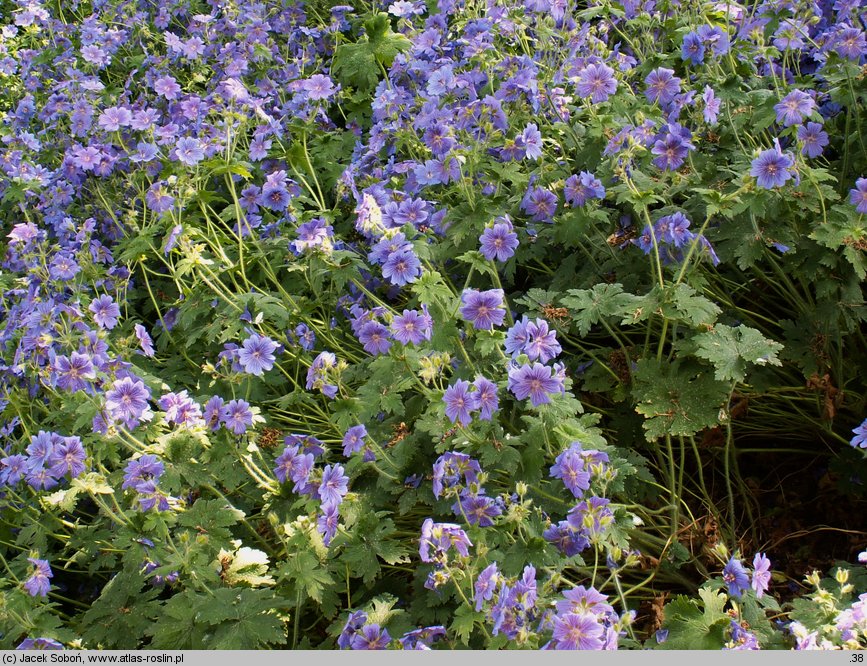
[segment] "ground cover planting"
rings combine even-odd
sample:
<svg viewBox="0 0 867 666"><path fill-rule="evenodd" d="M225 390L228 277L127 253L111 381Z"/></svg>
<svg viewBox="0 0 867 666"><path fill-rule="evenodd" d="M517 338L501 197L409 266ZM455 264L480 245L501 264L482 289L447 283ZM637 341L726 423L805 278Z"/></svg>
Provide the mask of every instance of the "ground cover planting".
<svg viewBox="0 0 867 666"><path fill-rule="evenodd" d="M0 647L28 649L860 649L867 646L867 407L864 281L867 276L867 10L858 0L711 2L659 0L398 0L392 3L191 0L0 0Z"/></svg>

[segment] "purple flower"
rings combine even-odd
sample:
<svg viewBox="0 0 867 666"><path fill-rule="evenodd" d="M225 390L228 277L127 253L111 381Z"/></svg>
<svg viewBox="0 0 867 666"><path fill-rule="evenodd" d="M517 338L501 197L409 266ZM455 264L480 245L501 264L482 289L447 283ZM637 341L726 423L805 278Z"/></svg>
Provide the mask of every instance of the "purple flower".
<svg viewBox="0 0 867 666"><path fill-rule="evenodd" d="M220 426L220 416L221 410L225 402L220 396L212 396L205 404L203 412L203 418L205 422L212 431L217 431Z"/></svg>
<svg viewBox="0 0 867 666"><path fill-rule="evenodd" d="M696 32L705 45L710 45L715 56L720 56L728 52L730 45L730 41L728 33L722 26L701 25ZM717 8L722 7L718 3Z"/></svg>
<svg viewBox="0 0 867 666"><path fill-rule="evenodd" d="M567 203L572 206L584 206L587 200L592 199L603 199L605 196L605 189L600 180L587 171L583 171L576 175L572 175L567 178L564 184L564 197Z"/></svg>
<svg viewBox="0 0 867 666"><path fill-rule="evenodd" d="M539 406L550 402L549 394L561 393L565 391L563 381L556 370L537 362L531 365L527 364L519 367L512 366L509 371L508 388L520 401L529 397L533 406Z"/></svg>
<svg viewBox="0 0 867 666"><path fill-rule="evenodd" d="M470 525L477 525L481 527L488 527L494 524L493 518L501 514L502 510L495 500L483 494L471 494L466 492L461 494L459 501L454 504L452 508L455 514L459 516L464 515Z"/></svg>
<svg viewBox="0 0 867 666"><path fill-rule="evenodd" d="M389 329L378 321L368 321L360 327L358 334L358 338L367 352L373 355L387 354L391 346L391 342L389 339Z"/></svg>
<svg viewBox="0 0 867 666"><path fill-rule="evenodd" d="M170 509L168 498L156 485L155 481L144 481L135 488L138 493L137 500L139 504L139 508L143 513L155 508L158 511L166 511Z"/></svg>
<svg viewBox="0 0 867 666"><path fill-rule="evenodd" d="M34 467L46 464L55 444L62 442L62 437L56 434L40 430L37 435L32 435L30 443L25 450L29 457L28 462L28 466Z"/></svg>
<svg viewBox="0 0 867 666"><path fill-rule="evenodd" d="M809 122L804 125L800 125L797 129L797 138L802 144L801 153L807 157L814 158L819 156L823 153L823 148L829 144L829 138L827 133L823 130L823 126L819 123L813 122Z"/></svg>
<svg viewBox="0 0 867 666"><path fill-rule="evenodd" d="M305 350L310 351L315 346L316 336L313 330L310 329L307 325L302 323L297 325L294 330L288 334L290 342L295 341Z"/></svg>
<svg viewBox="0 0 867 666"><path fill-rule="evenodd" d="M492 330L494 326L502 325L505 315L505 310L503 306L504 293L502 289L494 289L483 291L472 289L465 289L461 296L463 305L459 311L462 317L473 324L476 329L483 330Z"/></svg>
<svg viewBox="0 0 867 666"><path fill-rule="evenodd" d="M543 222L549 222L552 220L557 208L557 197L550 191L542 187L530 187L526 192L521 202L521 209L529 215L534 221Z"/></svg>
<svg viewBox="0 0 867 666"><path fill-rule="evenodd" d="M312 453L299 452L299 446L296 444L286 446L280 456L275 459L275 466L274 473L280 483L285 483L291 479L295 485L294 492L302 492L306 486L314 463L314 457Z"/></svg>
<svg viewBox="0 0 867 666"><path fill-rule="evenodd" d="M364 440L368 434L365 425L358 425L349 428L346 432L343 439L343 455L348 457L353 453L360 451L364 444Z"/></svg>
<svg viewBox="0 0 867 666"><path fill-rule="evenodd" d="M700 64L704 61L705 49L704 44L700 36L694 32L690 32L685 35L683 40L681 52L681 57L684 61L688 60L694 65Z"/></svg>
<svg viewBox="0 0 867 666"><path fill-rule="evenodd" d="M656 234L660 242L669 244L679 248L690 242L694 239L694 235L689 231L690 223L689 219L681 212L676 212L671 215L660 218L655 225Z"/></svg>
<svg viewBox="0 0 867 666"><path fill-rule="evenodd" d="M852 60L857 60L867 52L867 43L864 32L860 29L843 24L840 28L834 44L834 49L840 57L846 58Z"/></svg>
<svg viewBox="0 0 867 666"><path fill-rule="evenodd" d="M383 238L376 243L368 254L368 259L371 263L378 264L382 264L393 254L403 251L412 251L413 247L402 232L398 232L391 238Z"/></svg>
<svg viewBox="0 0 867 666"><path fill-rule="evenodd" d="M770 560L762 553L757 553L754 558L753 563L753 572L751 585L756 594L757 598L762 598L764 592L768 590L769 584L771 579L770 564Z"/></svg>
<svg viewBox="0 0 867 666"><path fill-rule="evenodd" d="M70 357L58 356L54 358L54 371L57 376L57 386L64 390L71 391L86 390L88 386L87 380L92 380L96 378L95 368L89 355L73 352Z"/></svg>
<svg viewBox="0 0 867 666"><path fill-rule="evenodd" d="M114 381L111 389L106 394L106 408L112 417L122 420L128 424L134 423L142 414L147 407L150 393L142 381L127 377Z"/></svg>
<svg viewBox="0 0 867 666"><path fill-rule="evenodd" d="M782 152L777 141L775 147L764 151L752 162L750 175L756 177L758 186L767 189L783 186L794 175L788 170L796 163L791 156Z"/></svg>
<svg viewBox="0 0 867 666"><path fill-rule="evenodd" d="M291 200L291 195L283 183L272 183L264 185L258 200L261 205L271 210L280 211L286 210ZM318 223L322 221L318 218L299 227L299 233L303 233L309 230L318 232L322 225ZM311 240L309 237L302 240L307 241ZM299 251L302 248L294 248Z"/></svg>
<svg viewBox="0 0 867 666"><path fill-rule="evenodd" d="M472 396L475 408L480 410L480 419L485 420L491 420L493 413L499 408L496 384L484 377L478 377L473 384L476 390Z"/></svg>
<svg viewBox="0 0 867 666"><path fill-rule="evenodd" d="M480 244L480 251L487 260L492 261L496 258L499 261L504 262L512 256L519 243L518 244L517 234L513 232L511 224L497 223L492 227L488 227L484 230L479 238Z"/></svg>
<svg viewBox="0 0 867 666"><path fill-rule="evenodd" d="M523 352L527 355L530 360L540 360L543 364L554 359L561 353L562 349L556 338L556 331L549 331L548 324L544 319L536 319L535 322L529 322L527 325L527 340L523 347Z"/></svg>
<svg viewBox="0 0 867 666"><path fill-rule="evenodd" d="M427 204L424 200L416 198L412 198L401 201L392 216L393 226L403 226L408 224L417 227L423 224L429 217Z"/></svg>
<svg viewBox="0 0 867 666"><path fill-rule="evenodd" d="M142 142L137 142L136 151L128 156L130 161L137 164L150 162L156 158L159 154L159 148L155 144Z"/></svg>
<svg viewBox="0 0 867 666"><path fill-rule="evenodd" d="M339 510L338 506L322 505L323 512L317 517L317 529L323 538L323 544L328 547L336 534L339 526Z"/></svg>
<svg viewBox="0 0 867 666"><path fill-rule="evenodd" d="M161 397L158 401L160 408L164 410L166 422L190 427L203 423L203 418L200 406L189 396L186 389L178 393L170 392Z"/></svg>
<svg viewBox="0 0 867 666"><path fill-rule="evenodd" d="M122 489L136 489L143 483L149 481L157 482L163 473L165 468L164 465L157 456L150 454L144 454L138 458L129 460L125 468L125 472L123 480Z"/></svg>
<svg viewBox="0 0 867 666"><path fill-rule="evenodd" d="M393 338L404 345L411 343L415 345L419 344L424 340L430 340L432 333L432 318L425 311L419 312L415 310L404 310L402 314L395 317L391 323L390 330Z"/></svg>
<svg viewBox="0 0 867 666"><path fill-rule="evenodd" d="M653 164L661 169L674 171L682 165L688 156L689 150L694 149L694 145L689 140L688 129L685 134L676 130L667 132L664 137L656 141L651 151L657 157L653 160ZM669 129L675 129L670 124Z"/></svg>
<svg viewBox="0 0 867 666"><path fill-rule="evenodd" d="M674 76L674 71L670 69L660 67L652 71L644 80L646 86L645 95L650 103L657 102L661 105L669 103L680 91L681 79Z"/></svg>
<svg viewBox="0 0 867 666"><path fill-rule="evenodd" d="M774 108L777 113L776 121L787 127L801 123L805 117L810 115L816 107L815 100L808 94L800 90L793 90L780 101Z"/></svg>
<svg viewBox="0 0 867 666"><path fill-rule="evenodd" d="M324 507L337 507L342 501L344 496L348 490L348 477L344 474L344 470L343 466L339 464L332 465L327 465L323 471L321 483L319 487L318 493Z"/></svg>
<svg viewBox="0 0 867 666"><path fill-rule="evenodd" d="M565 614L569 613L584 614L589 614L597 616L603 616L613 613L613 608L607 602L608 597L592 587L586 588L582 585L563 591L564 599L556 602L556 609L558 613Z"/></svg>
<svg viewBox="0 0 867 666"><path fill-rule="evenodd" d="M342 649L347 649L350 645L352 637L367 623L367 614L362 611L351 612L343 629L337 641L338 647Z"/></svg>
<svg viewBox="0 0 867 666"><path fill-rule="evenodd" d="M543 538L550 543L554 544L560 552L569 557L573 556L580 553L590 545L590 541L584 532L575 530L567 521L560 521L559 523L553 524L544 531Z"/></svg>
<svg viewBox="0 0 867 666"><path fill-rule="evenodd" d="M430 644L446 635L445 627L441 625L431 626L413 630L404 634L399 640L404 650L426 650L430 649Z"/></svg>
<svg viewBox="0 0 867 666"><path fill-rule="evenodd" d="M0 459L0 484L4 485L13 486L19 483L27 470L27 458L20 454L16 454Z"/></svg>
<svg viewBox="0 0 867 666"><path fill-rule="evenodd" d="M353 635L350 644L351 650L385 650L391 639L387 630L382 628L377 624L366 625Z"/></svg>
<svg viewBox="0 0 867 666"><path fill-rule="evenodd" d="M163 187L164 183L159 181L150 186L145 196L145 200L147 204L155 213L160 214L164 213L172 209L175 201L174 197L169 194Z"/></svg>
<svg viewBox="0 0 867 666"><path fill-rule="evenodd" d="M715 96L713 89L706 84L702 97L704 103L703 116L705 122L712 125L716 124L720 108L721 100Z"/></svg>
<svg viewBox="0 0 867 666"><path fill-rule="evenodd" d="M60 443L55 444L50 455L45 463L50 466L49 471L52 477L59 478L68 474L71 478L76 478L85 471L84 461L86 457L86 452L79 438L75 436L64 437Z"/></svg>
<svg viewBox="0 0 867 666"><path fill-rule="evenodd" d="M568 650L601 650L603 646L602 638L603 634L603 628L594 615L586 614L568 613L564 615L555 615L553 619L554 624L553 635L557 649Z"/></svg>
<svg viewBox="0 0 867 666"><path fill-rule="evenodd" d="M89 311L93 314L93 318L96 324L102 328L110 330L115 327L120 316L120 310L118 306L109 295L105 294L93 300L88 307Z"/></svg>
<svg viewBox="0 0 867 666"><path fill-rule="evenodd" d="M280 346L269 338L258 334L254 334L243 342L238 352L238 360L245 372L257 376L262 376L264 372L268 371L273 368L275 360L274 351Z"/></svg>
<svg viewBox="0 0 867 666"><path fill-rule="evenodd" d="M154 91L168 100L174 100L178 98L181 88L173 77L169 75L166 75L155 80L153 87Z"/></svg>
<svg viewBox="0 0 867 666"><path fill-rule="evenodd" d="M614 70L606 65L601 63L589 65L580 71L576 88L578 95L583 98L589 97L592 103L596 104L605 102L617 89L618 83L614 75Z"/></svg>
<svg viewBox="0 0 867 666"><path fill-rule="evenodd" d="M422 561L428 563L436 561L443 561L448 550L453 547L463 557L469 557L469 548L473 545L464 530L458 525L451 523L434 523L431 518L426 518L421 529L419 554Z"/></svg>
<svg viewBox="0 0 867 666"><path fill-rule="evenodd" d="M338 389L338 385L330 383L330 377L336 369L337 362L336 357L333 353L324 351L317 355L308 371L305 385L308 390L313 389L320 390L323 394L332 399L336 396Z"/></svg>
<svg viewBox="0 0 867 666"><path fill-rule="evenodd" d="M535 123L530 123L525 128L520 137L522 143L525 149L526 157L533 160L539 160L542 156L542 136Z"/></svg>
<svg viewBox="0 0 867 666"><path fill-rule="evenodd" d="M334 248L331 240L333 236L333 227L327 224L323 218L316 218L299 226L297 230L298 238L290 243L290 246L295 253L317 250L328 254Z"/></svg>
<svg viewBox="0 0 867 666"><path fill-rule="evenodd" d="M514 357L519 355L524 352L524 348L529 338L528 329L529 321L525 315L521 320L514 323L514 325L507 330L504 346L506 354L510 354Z"/></svg>
<svg viewBox="0 0 867 666"><path fill-rule="evenodd" d="M34 569L30 576L23 584L24 589L32 596L39 596L46 597L50 589L50 583L49 579L54 576L48 561L35 558L28 558L28 562L34 565Z"/></svg>
<svg viewBox="0 0 867 666"><path fill-rule="evenodd" d="M60 252L54 257L49 268L49 274L52 279L64 281L70 280L80 271L80 267L73 257L65 253Z"/></svg>
<svg viewBox="0 0 867 666"><path fill-rule="evenodd" d="M856 211L862 214L867 214L867 178L857 178L854 188L850 190L850 203L856 207Z"/></svg>
<svg viewBox="0 0 867 666"><path fill-rule="evenodd" d="M130 110L124 107L109 107L102 112L98 120L98 125L107 132L113 132L117 131L122 127L129 126L132 120L132 114Z"/></svg>
<svg viewBox="0 0 867 666"><path fill-rule="evenodd" d="M567 515L568 524L575 530L581 532L592 539L603 533L613 521L613 513L608 506L611 500L594 496L580 502L569 511Z"/></svg>
<svg viewBox="0 0 867 666"><path fill-rule="evenodd" d="M750 587L749 575L739 560L733 557L731 557L724 568L722 576L724 581L727 586L730 596L737 598L741 598L743 592Z"/></svg>
<svg viewBox="0 0 867 666"><path fill-rule="evenodd" d="M41 637L37 638L25 638L16 648L16 650L62 650L63 648L62 643L50 638Z"/></svg>
<svg viewBox="0 0 867 666"><path fill-rule="evenodd" d="M179 140L176 145L175 151L175 155L178 161L188 166L194 166L202 160L205 155L204 150L200 143L197 139L190 137L186 137Z"/></svg>
<svg viewBox="0 0 867 666"><path fill-rule="evenodd" d="M455 452L447 452L438 458L433 467L433 494L438 499L445 489L460 488L462 477L466 484L478 484L479 480L478 476L481 472L481 468L478 462L466 454Z"/></svg>
<svg viewBox="0 0 867 666"><path fill-rule="evenodd" d="M443 401L446 406L445 413L452 423L458 421L465 426L471 422L472 418L470 411L474 409L475 401L469 391L470 383L467 381L459 379L445 390L443 397Z"/></svg>
<svg viewBox="0 0 867 666"><path fill-rule="evenodd" d="M382 265L382 275L393 284L398 286L402 286L409 283L415 282L421 274L421 264L418 258L412 250L407 249L404 249L391 253Z"/></svg>
<svg viewBox="0 0 867 666"><path fill-rule="evenodd" d="M591 474L585 467L585 459L580 455L581 448L573 446L559 454L549 472L551 477L561 479L566 487L577 498L583 497L585 491L589 489L590 485Z"/></svg>
<svg viewBox="0 0 867 666"><path fill-rule="evenodd" d="M220 409L220 419L222 424L229 430L237 435L241 435L245 433L249 426L253 425L253 414L249 404L240 398L229 402Z"/></svg>
<svg viewBox="0 0 867 666"><path fill-rule="evenodd" d="M149 334L142 324L134 324L134 330L135 336L139 342L143 354L148 357L153 357L154 353L153 342Z"/></svg>
<svg viewBox="0 0 867 666"><path fill-rule="evenodd" d="M308 98L312 100L320 100L327 99L333 95L335 91L335 87L332 81L329 77L322 74L315 74L308 79L302 82L302 87L307 93Z"/></svg>
<svg viewBox="0 0 867 666"><path fill-rule="evenodd" d="M854 447L867 449L867 419L865 419L859 426L851 431L856 435L850 440L850 445Z"/></svg>
<svg viewBox="0 0 867 666"><path fill-rule="evenodd" d="M474 591L475 609L477 612L481 611L484 601L488 601L492 599L498 582L500 577L496 562L494 562L486 567L479 575L476 580L474 586Z"/></svg>
<svg viewBox="0 0 867 666"><path fill-rule="evenodd" d="M723 649L728 650L760 650L757 636L743 628L734 618L730 621L731 639Z"/></svg>

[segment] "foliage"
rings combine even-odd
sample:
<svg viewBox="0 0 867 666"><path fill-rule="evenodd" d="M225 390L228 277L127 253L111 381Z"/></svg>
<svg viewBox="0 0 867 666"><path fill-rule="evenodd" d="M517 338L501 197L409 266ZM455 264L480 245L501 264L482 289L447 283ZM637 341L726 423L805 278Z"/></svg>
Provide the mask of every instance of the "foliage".
<svg viewBox="0 0 867 666"><path fill-rule="evenodd" d="M383 8L269 0L259 3L0 0L0 140L0 220L4 240L0 287L0 646L124 649L401 648L660 649L863 648L867 643L865 571L839 562L828 580L810 571L800 597L788 599L786 576L758 553L748 567L740 559L772 542L754 499L768 491L742 476L739 461L749 450L788 464L792 456L821 456L821 466L844 470L841 489L862 510L866 441L864 349L867 187L864 10L856 3L488 2L396 2Z"/></svg>

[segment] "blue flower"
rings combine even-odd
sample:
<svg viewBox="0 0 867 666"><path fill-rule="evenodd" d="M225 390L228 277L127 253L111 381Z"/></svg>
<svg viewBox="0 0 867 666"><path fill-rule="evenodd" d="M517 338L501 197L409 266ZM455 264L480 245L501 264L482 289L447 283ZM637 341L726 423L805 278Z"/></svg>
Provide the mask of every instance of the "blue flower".
<svg viewBox="0 0 867 666"><path fill-rule="evenodd" d="M697 65L703 63L705 52L705 48L701 38L696 32L690 32L685 35L683 40L681 52L681 57L684 61L689 60L693 65Z"/></svg>
<svg viewBox="0 0 867 666"><path fill-rule="evenodd" d="M859 426L852 430L855 435L850 442L851 446L858 448L867 449L867 419L865 419Z"/></svg>
<svg viewBox="0 0 867 666"><path fill-rule="evenodd" d="M750 579L748 573L739 560L733 557L731 557L724 568L722 574L723 580L727 586L730 596L740 599L744 591L750 588Z"/></svg>
<svg viewBox="0 0 867 666"><path fill-rule="evenodd" d="M795 162L791 156L782 152L777 141L775 147L764 151L752 162L750 175L756 177L758 186L767 189L771 189L783 186L794 175L789 171Z"/></svg>
<svg viewBox="0 0 867 666"><path fill-rule="evenodd" d="M264 372L268 371L273 368L275 360L274 352L278 349L279 345L268 337L258 334L254 334L243 342L238 352L238 360L244 371L255 376L262 376Z"/></svg>

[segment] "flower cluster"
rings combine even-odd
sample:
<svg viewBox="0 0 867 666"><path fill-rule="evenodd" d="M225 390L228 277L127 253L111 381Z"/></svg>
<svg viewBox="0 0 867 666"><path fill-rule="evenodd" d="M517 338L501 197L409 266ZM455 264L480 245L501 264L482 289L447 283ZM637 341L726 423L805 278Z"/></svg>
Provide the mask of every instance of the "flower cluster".
<svg viewBox="0 0 867 666"><path fill-rule="evenodd" d="M457 517L463 517L468 524L488 528L494 524L494 518L502 514L504 506L502 498L492 498L486 495L483 485L485 478L478 461L465 454L457 452L447 452L438 458L433 467L433 490L435 497L453 497L457 500L451 508Z"/></svg>
<svg viewBox="0 0 867 666"><path fill-rule="evenodd" d="M490 420L499 407L496 384L484 377L479 376L471 385L469 381L458 379L444 391L443 400L446 415L452 423L458 422L465 427L472 421L472 412L478 411L480 420Z"/></svg>
<svg viewBox="0 0 867 666"><path fill-rule="evenodd" d="M337 533L340 514L340 506L348 490L349 478L340 464L327 464L320 470L314 469L315 461L326 452L320 440L311 436L292 434L285 438L283 451L275 460L274 474L282 485L292 480L293 486L292 492L320 500L320 514L317 520L317 527L323 538L323 541L327 547Z"/></svg>
<svg viewBox="0 0 867 666"><path fill-rule="evenodd" d="M0 486L15 486L24 481L35 490L45 490L53 488L64 478L74 479L85 472L87 454L79 437L75 436L65 437L56 433L39 430L37 434L32 436L24 454L5 454L0 460Z"/></svg>
<svg viewBox="0 0 867 666"><path fill-rule="evenodd" d="M159 458L152 454L145 454L129 461L126 466L123 480L122 489L130 489L134 491L141 511L146 512L154 509L158 511L166 511L170 509L169 498L158 486L159 481L165 470L165 466Z"/></svg>

